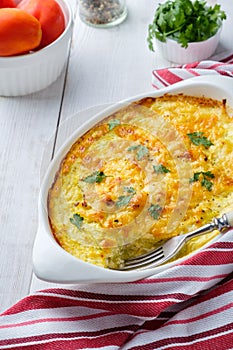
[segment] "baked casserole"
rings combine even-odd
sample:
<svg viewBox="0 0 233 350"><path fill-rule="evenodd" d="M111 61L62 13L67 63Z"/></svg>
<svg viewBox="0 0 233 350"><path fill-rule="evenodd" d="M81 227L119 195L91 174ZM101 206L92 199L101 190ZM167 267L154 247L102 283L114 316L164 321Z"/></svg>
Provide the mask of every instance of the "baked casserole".
<svg viewBox="0 0 233 350"><path fill-rule="evenodd" d="M56 240L66 251L80 259L103 267L116 269L123 266L125 260L146 253L168 238L191 231L211 221L213 217L221 215L225 212L233 209L233 127L232 112L227 106L225 100L220 101L203 97L197 97L180 94L167 95L154 98L148 97L124 107L95 125L74 143L64 158L49 191L48 202L48 213L51 229ZM186 244L180 255L186 255L200 247L216 235L216 231L194 239Z"/></svg>

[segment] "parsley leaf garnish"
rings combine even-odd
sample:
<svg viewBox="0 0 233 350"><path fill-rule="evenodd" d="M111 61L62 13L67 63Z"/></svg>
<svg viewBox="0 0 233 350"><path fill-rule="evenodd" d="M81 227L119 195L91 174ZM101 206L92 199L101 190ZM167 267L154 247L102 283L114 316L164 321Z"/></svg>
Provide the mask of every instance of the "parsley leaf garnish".
<svg viewBox="0 0 233 350"><path fill-rule="evenodd" d="M202 136L205 134L202 132L195 132L191 133L188 133L187 135L192 143L198 146L201 145L202 145L206 148L210 148L209 147L214 144L209 140L208 140L206 136Z"/></svg>
<svg viewBox="0 0 233 350"><path fill-rule="evenodd" d="M110 120L108 124L109 130L110 131L116 127L116 126L120 125L120 120L116 119L111 119L113 120Z"/></svg>
<svg viewBox="0 0 233 350"><path fill-rule="evenodd" d="M195 181L200 181L202 186L206 188L209 191L211 191L213 186L213 183L208 179L213 179L215 177L214 174L209 171L205 172L198 172L194 173L193 177L190 179L190 183L197 182Z"/></svg>
<svg viewBox="0 0 233 350"><path fill-rule="evenodd" d="M72 218L70 218L70 222L74 225L79 229L81 228L83 221L84 220L83 217L82 217L78 214L74 214Z"/></svg>
<svg viewBox="0 0 233 350"><path fill-rule="evenodd" d="M130 187L125 186L124 189L126 192L130 193L135 194L136 192L134 188L130 186Z"/></svg>
<svg viewBox="0 0 233 350"><path fill-rule="evenodd" d="M205 178L203 178L201 182L201 185L207 189L209 191L211 191L213 186L213 183Z"/></svg>
<svg viewBox="0 0 233 350"><path fill-rule="evenodd" d="M116 206L119 207L125 206L128 205L132 197L132 195L122 196L124 195L120 196L116 202L115 203Z"/></svg>
<svg viewBox="0 0 233 350"><path fill-rule="evenodd" d="M149 151L147 147L142 145L134 145L136 146L131 146L126 150L130 151L137 150L136 157L136 159L140 161L141 160L150 153L149 152Z"/></svg>
<svg viewBox="0 0 233 350"><path fill-rule="evenodd" d="M151 204L151 205L148 210L153 219L158 220L162 211L162 207L161 207L158 205Z"/></svg>
<svg viewBox="0 0 233 350"><path fill-rule="evenodd" d="M130 187L125 186L124 189L127 192L131 194L129 195L125 195L119 196L118 200L115 203L116 206L119 207L125 206L128 205L134 194L136 194L136 192L133 187L130 186Z"/></svg>
<svg viewBox="0 0 233 350"><path fill-rule="evenodd" d="M159 165L153 165L153 170L154 168L155 173L159 174L164 173L168 173L171 171L162 164L157 164Z"/></svg>
<svg viewBox="0 0 233 350"><path fill-rule="evenodd" d="M216 34L222 23L222 21L226 19L226 13L220 9L220 5L216 4L212 6L207 5L205 0L168 0L163 3L158 5L155 12L153 22L148 27L148 38L147 38L149 49L154 51L153 40L156 37L159 41L166 42L166 38L174 39L183 47L187 48L189 42L194 42L203 41L211 37Z"/></svg>
<svg viewBox="0 0 233 350"><path fill-rule="evenodd" d="M96 171L94 172L90 175L89 175L83 179L81 180L87 183L99 183L103 181L107 176L105 175L103 171Z"/></svg>

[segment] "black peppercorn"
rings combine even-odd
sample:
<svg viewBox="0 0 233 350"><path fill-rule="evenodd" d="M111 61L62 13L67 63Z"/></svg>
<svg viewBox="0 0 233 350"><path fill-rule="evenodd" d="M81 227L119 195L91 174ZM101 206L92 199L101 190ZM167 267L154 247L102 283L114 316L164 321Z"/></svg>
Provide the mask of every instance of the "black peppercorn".
<svg viewBox="0 0 233 350"><path fill-rule="evenodd" d="M79 11L80 17L84 22L89 23L93 25L103 25L117 21L125 12L125 1L117 0L79 0Z"/></svg>

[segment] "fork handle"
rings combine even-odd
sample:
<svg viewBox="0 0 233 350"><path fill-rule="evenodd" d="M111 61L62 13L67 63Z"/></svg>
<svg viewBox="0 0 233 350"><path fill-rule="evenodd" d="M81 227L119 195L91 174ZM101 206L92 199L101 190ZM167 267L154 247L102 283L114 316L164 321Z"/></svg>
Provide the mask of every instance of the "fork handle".
<svg viewBox="0 0 233 350"><path fill-rule="evenodd" d="M230 227L233 227L233 211L231 211L223 215L224 216L225 215L227 221Z"/></svg>
<svg viewBox="0 0 233 350"><path fill-rule="evenodd" d="M205 225L201 227L194 231L192 231L186 234L186 240L188 240L192 238L211 231L215 230L219 230L220 232L228 228L233 227L233 211L230 211L230 212L223 214L222 217L218 218L214 218L211 223Z"/></svg>
<svg viewBox="0 0 233 350"><path fill-rule="evenodd" d="M214 225L214 229L219 229L217 230L222 231L224 229L231 227L233 227L233 211L230 211L230 212L223 214L221 218L214 218L212 222L212 225Z"/></svg>

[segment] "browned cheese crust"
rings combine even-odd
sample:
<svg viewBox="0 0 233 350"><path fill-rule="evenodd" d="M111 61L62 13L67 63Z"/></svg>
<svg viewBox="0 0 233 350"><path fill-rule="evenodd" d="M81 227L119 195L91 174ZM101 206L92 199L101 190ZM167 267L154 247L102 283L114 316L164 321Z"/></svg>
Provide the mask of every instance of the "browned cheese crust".
<svg viewBox="0 0 233 350"><path fill-rule="evenodd" d="M94 126L74 143L62 162L48 196L48 211L52 231L58 243L71 254L85 261L105 267L116 268L122 266L124 259L144 253L156 246L159 242L175 235L186 233L210 221L213 217L221 215L228 210L233 209L233 130L232 113L226 105L226 101L217 101L209 98L188 96L180 94L143 99L123 108ZM185 246L180 255L185 255L197 249L214 237L216 232L195 239Z"/></svg>

